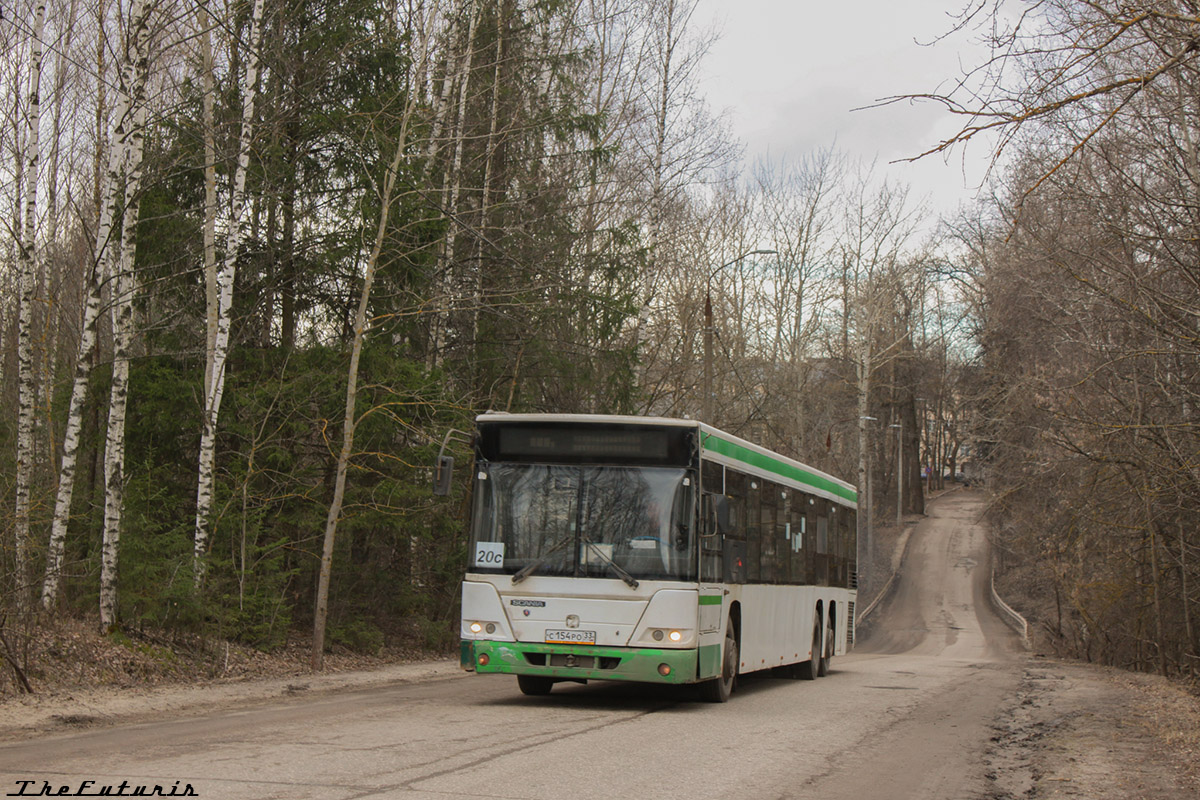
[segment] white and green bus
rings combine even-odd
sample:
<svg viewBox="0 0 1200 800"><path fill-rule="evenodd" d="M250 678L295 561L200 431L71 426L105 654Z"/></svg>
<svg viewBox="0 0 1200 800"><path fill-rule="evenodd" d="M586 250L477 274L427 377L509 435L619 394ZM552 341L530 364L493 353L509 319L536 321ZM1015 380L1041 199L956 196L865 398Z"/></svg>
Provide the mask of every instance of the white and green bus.
<svg viewBox="0 0 1200 800"><path fill-rule="evenodd" d="M826 673L830 659L852 646L856 579L856 488L832 476L693 420L617 416L488 413L477 418L469 564L462 591L462 666L479 673L515 673L522 692L539 696L561 681L613 680L700 685L705 698L719 702L727 701L739 674L771 669L810 680Z"/></svg>

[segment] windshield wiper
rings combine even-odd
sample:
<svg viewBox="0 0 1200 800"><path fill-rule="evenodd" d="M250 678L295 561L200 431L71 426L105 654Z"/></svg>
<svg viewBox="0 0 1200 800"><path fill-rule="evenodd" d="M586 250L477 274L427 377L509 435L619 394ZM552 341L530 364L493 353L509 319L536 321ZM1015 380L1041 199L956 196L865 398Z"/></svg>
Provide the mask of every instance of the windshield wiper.
<svg viewBox="0 0 1200 800"><path fill-rule="evenodd" d="M638 589L639 583L630 573L620 566L599 547L600 546L584 537L583 542L588 547L589 553L594 553L606 561L624 582L626 582L631 588Z"/></svg>
<svg viewBox="0 0 1200 800"><path fill-rule="evenodd" d="M512 584L517 584L525 579L541 566L553 555L567 544L575 540L574 533L558 541L554 546L535 561L525 566L512 577ZM610 557L595 543L585 538L583 542L590 552L602 558L624 582L634 589L638 588L639 582L626 570L619 565Z"/></svg>
<svg viewBox="0 0 1200 800"><path fill-rule="evenodd" d="M552 548L547 551L539 558L533 562L525 566L512 577L512 584L516 584L522 581L526 578L542 565L553 555L567 544L575 541L575 534L573 533L558 541Z"/></svg>

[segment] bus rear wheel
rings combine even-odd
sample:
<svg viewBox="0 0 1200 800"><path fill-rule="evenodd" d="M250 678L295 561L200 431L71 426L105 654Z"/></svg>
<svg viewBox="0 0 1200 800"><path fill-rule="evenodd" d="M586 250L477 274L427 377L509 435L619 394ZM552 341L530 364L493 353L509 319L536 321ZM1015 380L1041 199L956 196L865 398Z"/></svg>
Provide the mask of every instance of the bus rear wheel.
<svg viewBox="0 0 1200 800"><path fill-rule="evenodd" d="M822 653L818 668L818 676L823 677L827 676L829 672L832 657L835 647L835 637L833 624L833 620L831 619L825 630L824 642L822 649Z"/></svg>
<svg viewBox="0 0 1200 800"><path fill-rule="evenodd" d="M739 664L739 655L737 642L731 628L727 630L724 645L724 656L722 662L722 673L720 677L712 679L701 684L701 695L706 701L720 703L726 702L732 694Z"/></svg>
<svg viewBox="0 0 1200 800"><path fill-rule="evenodd" d="M820 616L816 615L813 622L812 639L810 660L797 664L797 673L799 678L803 680L815 680L821 673L821 663L823 659L823 653L822 628Z"/></svg>
<svg viewBox="0 0 1200 800"><path fill-rule="evenodd" d="M550 693L554 682L551 678L541 676L527 675L518 675L517 680L520 691L524 694L530 696L543 696Z"/></svg>

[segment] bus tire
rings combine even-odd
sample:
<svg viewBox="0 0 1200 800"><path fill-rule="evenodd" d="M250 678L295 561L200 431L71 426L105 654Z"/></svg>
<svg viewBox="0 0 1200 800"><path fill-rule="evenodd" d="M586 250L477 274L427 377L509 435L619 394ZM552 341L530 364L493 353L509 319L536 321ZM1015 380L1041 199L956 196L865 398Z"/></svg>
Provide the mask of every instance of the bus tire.
<svg viewBox="0 0 1200 800"><path fill-rule="evenodd" d="M737 642L731 627L727 629L724 645L724 653L722 661L722 676L704 682L700 685L702 698L708 702L721 703L727 702L733 691L739 664L739 655Z"/></svg>
<svg viewBox="0 0 1200 800"><path fill-rule="evenodd" d="M798 677L803 680L815 680L820 673L820 664L822 660L822 628L820 616L816 614L813 624L810 660L797 664Z"/></svg>
<svg viewBox="0 0 1200 800"><path fill-rule="evenodd" d="M541 676L527 675L518 675L517 680L520 691L524 694L530 696L543 696L550 693L554 682L551 678Z"/></svg>
<svg viewBox="0 0 1200 800"><path fill-rule="evenodd" d="M831 619L829 625L826 626L824 640L824 644L818 667L818 677L824 677L828 675L831 661L835 645L834 638L833 622Z"/></svg>

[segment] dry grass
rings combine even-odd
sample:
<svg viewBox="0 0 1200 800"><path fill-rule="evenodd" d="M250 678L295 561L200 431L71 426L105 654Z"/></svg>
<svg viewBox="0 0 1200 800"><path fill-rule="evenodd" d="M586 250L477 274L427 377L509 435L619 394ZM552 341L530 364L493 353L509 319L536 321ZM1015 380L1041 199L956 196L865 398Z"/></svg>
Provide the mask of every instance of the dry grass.
<svg viewBox="0 0 1200 800"><path fill-rule="evenodd" d="M296 636L279 650L269 653L238 644L156 632L100 634L96 620L63 619L44 622L26 632L7 629L6 636L18 662L35 693L57 694L79 689L147 687L215 680L235 680L310 674L311 639ZM416 648L387 648L374 655L357 654L337 647L325 657L326 672L342 672L423 659L434 655ZM0 669L0 699L25 693L9 662Z"/></svg>
<svg viewBox="0 0 1200 800"><path fill-rule="evenodd" d="M1150 675L1112 673L1114 681L1141 698L1153 735L1161 742L1164 750L1174 755L1177 763L1194 780L1200 783L1200 697L1195 686Z"/></svg>

